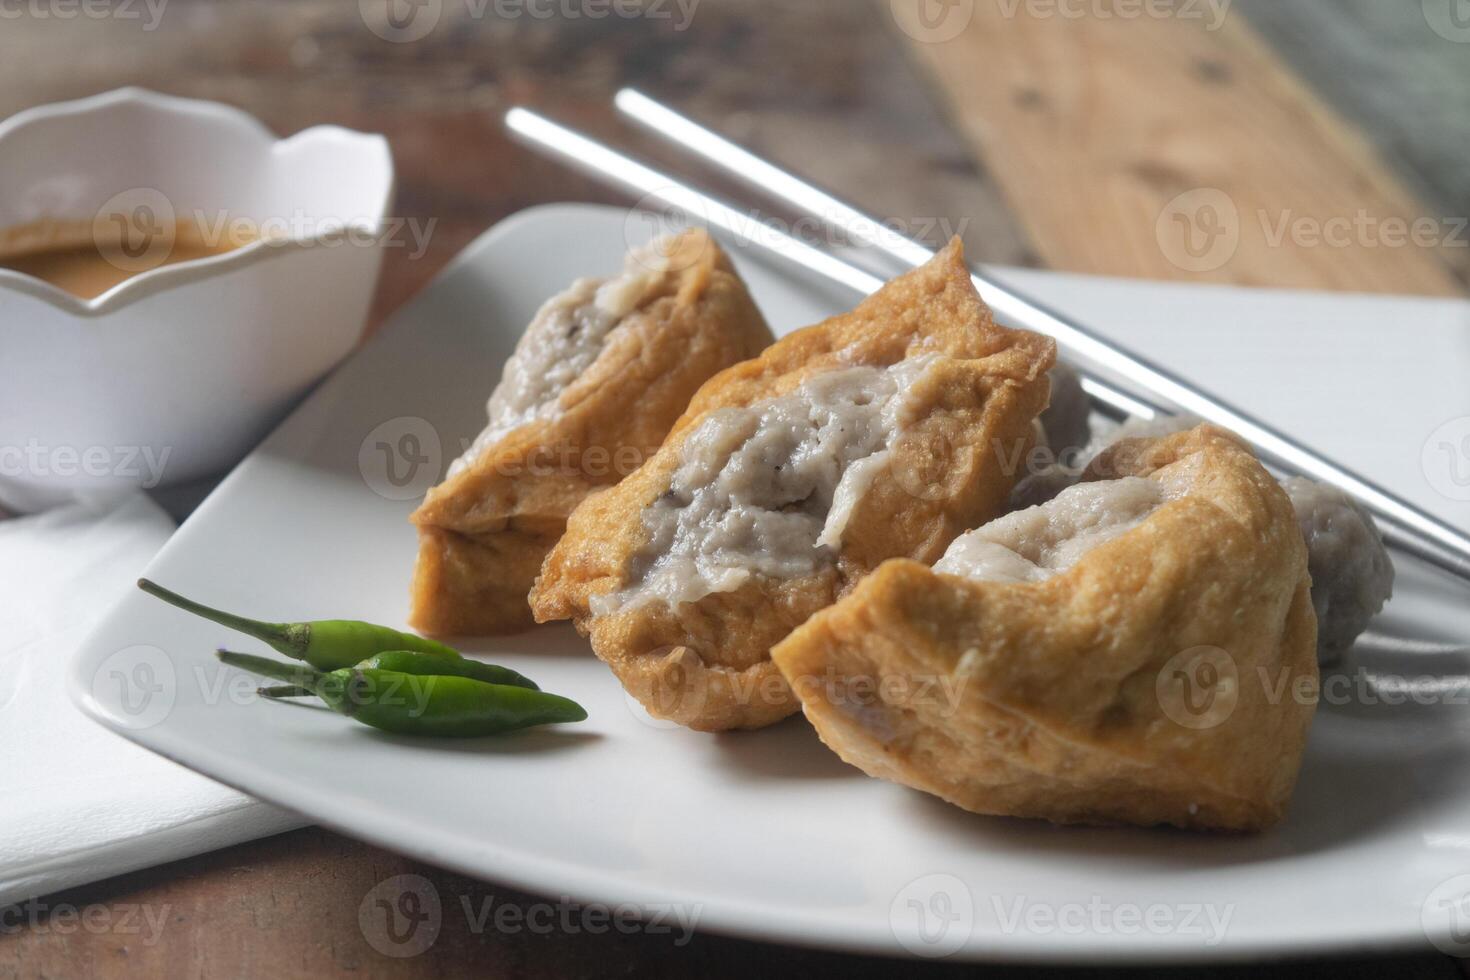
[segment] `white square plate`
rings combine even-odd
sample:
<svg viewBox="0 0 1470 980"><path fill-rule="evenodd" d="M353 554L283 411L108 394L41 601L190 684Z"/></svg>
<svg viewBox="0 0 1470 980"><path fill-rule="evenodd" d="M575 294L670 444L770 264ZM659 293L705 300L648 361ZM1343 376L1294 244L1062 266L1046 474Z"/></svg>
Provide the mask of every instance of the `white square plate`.
<svg viewBox="0 0 1470 980"><path fill-rule="evenodd" d="M220 644L259 651L260 646L138 594L107 615L74 664L73 691L86 712L130 739L212 777L353 835L452 869L586 902L681 905L709 930L865 952L1088 963L1379 949L1467 939L1470 861L1470 715L1464 686L1470 618L1465 589L1401 562L1399 595L1341 672L1345 694L1319 710L1295 803L1283 827L1256 837L1220 837L1163 831L1067 829L970 815L917 792L867 778L830 754L800 717L761 732L710 736L658 725L630 706L617 682L565 624L468 648L523 671L588 707L588 723L492 740L444 743L383 736L326 712L256 702L253 681L218 666L211 653ZM558 205L525 212L487 233L254 452L187 521L149 569L150 577L208 603L281 621L335 616L403 623L416 537L406 518L420 495L482 425L484 401L518 335L541 301L575 277L614 271L638 223L617 209ZM1017 272L1010 278L1036 296L1134 344L1464 527L1470 507L1458 500L1458 419L1470 418L1470 316L1461 302L1185 287ZM853 297L740 254L736 259L776 331L785 332L851 306ZM1401 676L1433 703L1389 703ZM1452 679L1435 687L1412 679L1424 673Z"/></svg>

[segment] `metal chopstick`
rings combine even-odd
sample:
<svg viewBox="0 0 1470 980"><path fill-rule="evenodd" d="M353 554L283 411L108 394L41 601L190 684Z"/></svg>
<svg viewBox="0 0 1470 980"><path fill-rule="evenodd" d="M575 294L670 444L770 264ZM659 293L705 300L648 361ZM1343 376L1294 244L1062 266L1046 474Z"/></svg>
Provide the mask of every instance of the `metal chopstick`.
<svg viewBox="0 0 1470 980"><path fill-rule="evenodd" d="M506 125L513 133L538 146L549 149L584 171L613 181L708 224L721 229L743 244L766 250L781 259L796 264L866 296L880 288L886 281L854 265L813 247L665 174L649 167L527 109L516 108L507 112ZM1107 383L1084 375L1083 384L1094 398L1108 408L1122 414L1151 418L1160 410Z"/></svg>
<svg viewBox="0 0 1470 980"><path fill-rule="evenodd" d="M726 231L742 241L764 249L866 295L880 287L883 281L851 264L779 232L708 195L529 110L517 107L506 113L506 126L515 134L558 155L582 169L611 180ZM1358 496L1378 516L1387 542L1470 581L1470 541L1404 502L1206 396L1191 394L1183 406L1191 411L1195 402L1232 421L1221 422L1254 442L1251 432L1242 429L1258 428L1313 463L1312 468L1292 466L1289 457L1278 460L1284 470L1308 473ZM1098 360L1087 356L1094 347L1110 354L1113 363L1130 364L1133 357L1109 344L989 280L976 276L976 283L989 302L993 296L1007 300L997 313L1020 311L1027 318L1018 322L1035 330L1037 320L1055 321L1057 329L1040 328L1056 337L1086 364ZM1137 414L1152 415L1154 407L1094 379L1094 395ZM1086 343L1073 350L1060 335L1071 331L1080 334ZM1166 378L1169 384L1188 392L1181 382ZM1266 457L1277 455L1256 443Z"/></svg>
<svg viewBox="0 0 1470 980"><path fill-rule="evenodd" d="M1333 485L1357 498L1376 516L1388 543L1470 581L1470 538L1384 488L1318 454L1311 449L1178 376L1014 290L987 275L974 274L976 288L1002 320L1053 336L1073 360L1130 381L1171 405L1233 430L1251 442L1266 462L1285 472L1308 476ZM632 89L622 89L614 101L621 112L741 180L851 235L856 240L909 265L923 264L934 254L928 247L903 236L809 182L761 158L668 107Z"/></svg>

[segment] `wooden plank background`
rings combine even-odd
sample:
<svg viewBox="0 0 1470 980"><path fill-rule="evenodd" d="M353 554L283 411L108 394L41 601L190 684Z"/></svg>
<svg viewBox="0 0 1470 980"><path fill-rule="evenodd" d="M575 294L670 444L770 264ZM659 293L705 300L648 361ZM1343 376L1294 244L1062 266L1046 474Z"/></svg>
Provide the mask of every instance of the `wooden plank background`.
<svg viewBox="0 0 1470 980"><path fill-rule="evenodd" d="M916 22L901 0L702 0L686 31L655 19L482 18L449 0L435 29L416 43L387 43L366 26L377 0L262 0L253 4L170 0L153 31L133 19L33 16L0 20L0 114L128 84L240 104L283 134L326 121L387 134L399 169L398 215L436 224L423 257L389 251L374 321L407 298L474 236L517 209L551 200L624 200L508 141L497 120L508 104L526 102L662 161L675 160L609 115L607 97L621 84L636 84L887 218L914 228L946 220L979 260L1083 272L1271 286L1464 295L1468 253L1447 232L1470 208L1470 171L1462 163L1470 131L1470 44L1434 6L1457 0L1182 0L1171 15L1124 18L1110 0L1060 0L1081 17L1059 14L1056 0L956 0L963 23ZM162 942L34 928L0 934L0 977L311 974L422 977L469 972L531 976L745 976L777 971L974 976L972 967L886 963L702 935L685 948L658 937L476 933L454 914L432 950L409 960L375 953L358 930L357 907L370 888L392 874L420 874L434 883L446 901L554 902L473 881L313 828L51 896L51 904L140 903L168 913ZM1429 245L1374 246L1356 229L1340 247L1296 233L1269 240L1282 215L1320 224L1364 212L1380 231L1388 219L1427 220L1441 232ZM1450 960L1422 955L1385 961L1179 972L1178 976L1456 976Z"/></svg>
<svg viewBox="0 0 1470 980"><path fill-rule="evenodd" d="M1449 231L1385 164L1367 138L1317 97L1229 5L1179 4L1174 16L1123 16L1118 3L1097 4L1112 15L1066 17L1052 0L978 3L967 27L953 40L912 40L915 57L926 65L976 154L989 165L1046 265L1064 269L1160 279L1205 280L1247 285L1449 295L1463 293L1467 249L1441 244ZM1398 224L1406 238L1416 220L1435 244L1392 247ZM1296 48L1304 38L1276 34Z"/></svg>

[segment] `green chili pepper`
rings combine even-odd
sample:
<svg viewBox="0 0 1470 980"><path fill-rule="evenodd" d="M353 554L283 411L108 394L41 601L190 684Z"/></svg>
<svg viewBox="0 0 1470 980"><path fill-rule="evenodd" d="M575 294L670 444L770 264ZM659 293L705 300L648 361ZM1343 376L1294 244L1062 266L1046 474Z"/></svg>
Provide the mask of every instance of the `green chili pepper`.
<svg viewBox="0 0 1470 980"><path fill-rule="evenodd" d="M587 717L584 708L569 699L528 688L493 684L461 676L411 674L374 668L345 668L325 673L264 658L220 650L217 655L223 662L312 691L333 710L375 728L391 733L443 737L472 737L504 733L537 725L581 721Z"/></svg>
<svg viewBox="0 0 1470 980"><path fill-rule="evenodd" d="M469 678L487 683L520 687L539 691L539 685L512 669L463 657L452 660L411 650L396 650L379 653L355 665L360 670L377 669L423 676L456 676Z"/></svg>
<svg viewBox="0 0 1470 980"><path fill-rule="evenodd" d="M466 658L451 659L413 651L387 651L373 656L354 665L355 669L364 670L377 669L422 676L453 676L466 677L488 683L522 687L532 690L540 690L534 682L511 669ZM296 693L273 692L272 696L286 697L311 695L309 690L297 689Z"/></svg>
<svg viewBox="0 0 1470 980"><path fill-rule="evenodd" d="M384 627L358 621L332 620L296 623L271 623L249 619L199 604L145 579L138 581L140 589L172 605L260 640L284 655L327 671L353 666L378 653L407 650L451 660L463 659L457 651L436 641Z"/></svg>

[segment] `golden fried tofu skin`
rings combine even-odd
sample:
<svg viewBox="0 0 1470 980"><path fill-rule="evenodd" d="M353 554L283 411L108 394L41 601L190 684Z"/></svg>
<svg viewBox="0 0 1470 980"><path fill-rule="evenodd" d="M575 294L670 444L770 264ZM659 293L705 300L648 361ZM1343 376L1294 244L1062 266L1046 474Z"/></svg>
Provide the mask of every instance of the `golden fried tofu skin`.
<svg viewBox="0 0 1470 980"><path fill-rule="evenodd" d="M699 391L659 452L619 486L589 498L571 516L566 534L547 559L531 599L537 621L572 618L630 693L653 714L702 731L762 727L797 711L798 702L770 659L769 649L815 612L837 600L884 560L898 556L932 563L959 533L1000 513L1034 435L1034 421L1047 404L1054 343L1040 335L998 327L975 292L957 239L932 262L889 283L851 312L793 333L753 359L718 374Z"/></svg>
<svg viewBox="0 0 1470 980"><path fill-rule="evenodd" d="M488 403L488 427L413 515L421 540L413 578L411 623L422 632L441 635L476 635L512 632L533 625L527 596L546 556L565 530L568 515L594 490L616 483L652 456L699 387L723 369L754 356L772 341L769 329L727 257L705 232L692 230L629 253L623 273L610 279L581 279L542 307L519 343Z"/></svg>
<svg viewBox="0 0 1470 980"><path fill-rule="evenodd" d="M1041 506L1007 515L956 540L933 568L908 560L888 561L840 602L815 616L774 649L773 657L825 744L868 774L920 789L976 813L1042 818L1059 823L1156 825L1239 831L1261 830L1282 819L1294 786L1316 700L1315 625L1305 547L1288 497L1240 440L1220 428L1204 426L1166 438L1123 441L1093 461L1082 482Z"/></svg>

